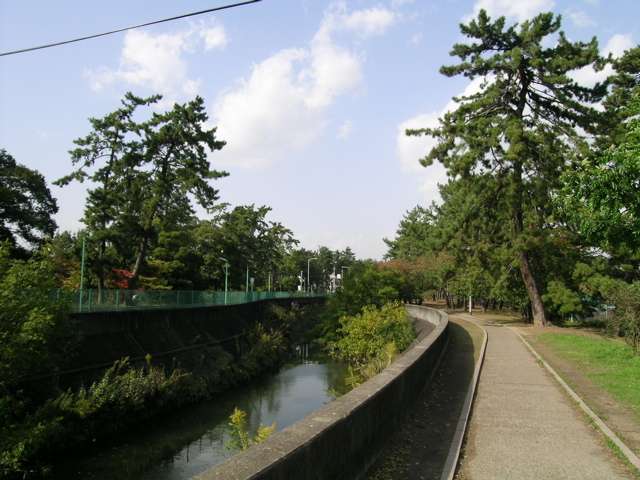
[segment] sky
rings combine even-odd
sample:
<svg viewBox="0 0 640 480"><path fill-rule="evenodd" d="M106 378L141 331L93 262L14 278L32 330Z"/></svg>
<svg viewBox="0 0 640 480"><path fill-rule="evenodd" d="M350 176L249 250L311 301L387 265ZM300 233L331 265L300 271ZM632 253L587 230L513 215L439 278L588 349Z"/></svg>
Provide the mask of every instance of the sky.
<svg viewBox="0 0 640 480"><path fill-rule="evenodd" d="M352 248L359 257L381 258L387 250L382 238L392 238L404 213L418 204L427 205L439 199L437 185L447 180L441 164L423 168L418 162L434 143L431 138L407 138L405 128L435 126L439 116L455 106L451 98L478 87L464 78L446 78L438 73L440 66L454 62L448 54L453 44L462 40L458 25L482 9L516 23L547 10L563 15L563 29L571 40L598 38L602 53L618 55L640 42L640 2L636 0L265 0L256 4L55 48L0 58L0 145L21 163L42 173L49 183L72 171L69 155L73 140L90 132L88 117L100 117L117 108L127 90L139 95L163 94L161 109L202 95L218 137L228 144L210 155L212 168L226 170L231 176L214 181L223 202L272 206L270 218L291 228L304 247ZM151 2L112 0L108 2L24 0L0 0L0 51L12 50L104 31L230 3L224 0L155 0ZM63 188L50 186L60 208L55 218L61 230L79 230L88 184L73 184ZM607 74L586 69L573 74L583 84L591 84Z"/></svg>

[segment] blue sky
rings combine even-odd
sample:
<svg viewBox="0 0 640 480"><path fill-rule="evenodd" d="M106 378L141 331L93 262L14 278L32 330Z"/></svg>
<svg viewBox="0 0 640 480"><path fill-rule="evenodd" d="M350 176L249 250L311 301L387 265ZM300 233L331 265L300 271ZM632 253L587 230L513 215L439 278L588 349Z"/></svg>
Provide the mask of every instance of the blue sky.
<svg viewBox="0 0 640 480"><path fill-rule="evenodd" d="M233 204L265 204L273 207L272 218L289 226L308 249L323 245L335 248L352 247L359 256L380 258L386 250L381 238L392 236L403 213L417 204L427 204L437 198L437 183L445 179L441 166L422 168L416 163L432 144L429 139L406 139L400 132L408 126L429 126L451 105L451 97L476 87L463 78L447 79L438 73L439 66L450 62L448 51L460 38L458 23L484 6L492 15L506 15L514 22L548 9L564 15L563 28L572 40L598 38L603 52L618 54L640 42L640 3L635 0L440 0L366 0L338 1L312 0L266 0L255 5L47 50L0 58L0 148L6 148L19 162L41 171L50 182L71 171L68 153L74 139L88 133L88 117L102 115L116 108L123 94L130 90L137 94L163 93L166 103L184 101L196 94L204 96L212 122L229 145L210 156L213 168L229 170L230 176L216 182L223 201ZM211 0L128 2L0 0L0 50L10 50L97 32L227 3ZM61 229L79 229L87 184L52 189L61 209L56 218ZM587 70L575 73L580 82L591 83L603 75Z"/></svg>

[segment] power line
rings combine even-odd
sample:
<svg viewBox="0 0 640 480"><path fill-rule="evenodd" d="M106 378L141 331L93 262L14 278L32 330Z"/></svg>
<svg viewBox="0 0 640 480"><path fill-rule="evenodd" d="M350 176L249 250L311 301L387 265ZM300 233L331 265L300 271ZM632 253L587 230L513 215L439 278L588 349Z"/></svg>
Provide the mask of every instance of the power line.
<svg viewBox="0 0 640 480"><path fill-rule="evenodd" d="M106 32L86 36L58 42L32 47L0 53L0 57L18 54L32 51L54 47L82 41L119 33L129 30L153 25L199 15L256 3L263 0L249 0L240 2L207 9L163 19L149 22Z"/></svg>

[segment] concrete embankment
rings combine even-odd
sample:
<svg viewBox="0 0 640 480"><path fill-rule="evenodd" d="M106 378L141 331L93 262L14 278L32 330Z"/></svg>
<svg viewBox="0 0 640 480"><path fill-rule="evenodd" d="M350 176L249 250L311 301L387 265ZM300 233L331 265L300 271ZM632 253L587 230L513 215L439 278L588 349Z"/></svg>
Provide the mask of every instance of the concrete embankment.
<svg viewBox="0 0 640 480"><path fill-rule="evenodd" d="M447 345L448 335L448 319L445 313L425 307L407 306L409 313L415 320L420 333L415 343L389 367L381 373L350 392L311 414L290 427L275 434L265 442L235 456L227 462L196 477L201 480L226 479L265 479L274 480L297 479L351 479L361 477L375 459L386 438L393 432L403 419L407 411L429 382Z"/></svg>
<svg viewBox="0 0 640 480"><path fill-rule="evenodd" d="M243 346L241 338L247 329L259 321L263 322L270 317L268 309L274 304L289 308L293 303L303 304L324 302L322 298L296 299L271 299L236 305L142 310L138 309L74 314L72 320L79 338L62 372L45 372L39 377L48 378L55 375L62 388L72 387L98 379L115 361L128 357L133 364L144 364L146 356L150 355L154 363L171 369L176 367L197 368L199 361L204 361L206 352L210 358L212 349L223 349L235 357L241 355Z"/></svg>

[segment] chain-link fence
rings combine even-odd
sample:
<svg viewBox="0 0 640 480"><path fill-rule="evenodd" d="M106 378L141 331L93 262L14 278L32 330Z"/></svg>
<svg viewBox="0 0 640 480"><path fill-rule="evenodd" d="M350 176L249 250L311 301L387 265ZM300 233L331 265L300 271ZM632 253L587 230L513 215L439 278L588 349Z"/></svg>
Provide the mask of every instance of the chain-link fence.
<svg viewBox="0 0 640 480"><path fill-rule="evenodd" d="M240 304L269 299L320 297L325 294L311 292L290 292L274 291L270 292L218 291L170 290L135 290L105 289L101 290L91 289L85 289L81 291L71 291L59 289L51 293L57 299L70 304L72 312L118 311L116 310L133 309L176 308Z"/></svg>

